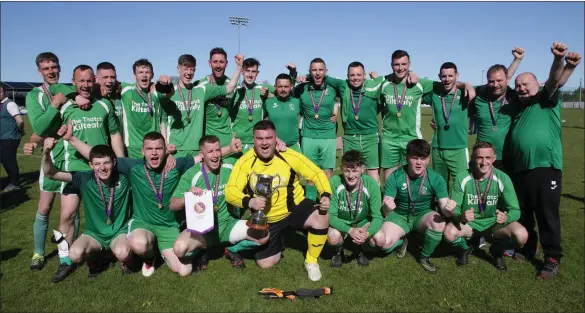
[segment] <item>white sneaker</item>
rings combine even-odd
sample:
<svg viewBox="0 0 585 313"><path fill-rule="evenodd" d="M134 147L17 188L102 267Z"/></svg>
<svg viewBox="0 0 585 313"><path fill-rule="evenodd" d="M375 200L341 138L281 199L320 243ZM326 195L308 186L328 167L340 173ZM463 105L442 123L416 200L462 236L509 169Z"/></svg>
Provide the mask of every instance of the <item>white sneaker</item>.
<svg viewBox="0 0 585 313"><path fill-rule="evenodd" d="M307 271L309 279L312 281L318 281L320 280L322 276L319 266L319 264L315 263L310 264L306 263L304 263L305 269Z"/></svg>
<svg viewBox="0 0 585 313"><path fill-rule="evenodd" d="M483 236L481 237L480 238L479 248L482 249L486 246L486 240Z"/></svg>
<svg viewBox="0 0 585 313"><path fill-rule="evenodd" d="M142 275L146 277L150 277L154 272L155 271L154 262L154 258L150 259L145 259L142 266Z"/></svg>

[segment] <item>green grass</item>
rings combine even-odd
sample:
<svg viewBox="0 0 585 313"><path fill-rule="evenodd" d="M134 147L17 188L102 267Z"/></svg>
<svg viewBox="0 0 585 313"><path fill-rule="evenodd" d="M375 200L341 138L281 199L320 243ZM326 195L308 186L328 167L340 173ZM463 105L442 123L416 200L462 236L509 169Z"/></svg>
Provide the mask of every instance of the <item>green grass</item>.
<svg viewBox="0 0 585 313"><path fill-rule="evenodd" d="M553 281L540 281L535 278L536 268L529 263L506 259L509 270L505 273L498 273L489 262L474 254L465 268L456 268L454 256L448 254L443 244L433 258L440 270L436 275L426 275L411 252L404 260L398 260L394 255L373 259L368 268L359 268L355 261L335 270L330 267L329 260L320 260L323 277L322 282L314 283L308 280L302 266L306 244L303 235L291 233L287 241L288 247L280 264L269 270L259 269L251 260L247 260L247 269L236 271L214 251L208 271L182 279L171 272L166 266L162 266L148 279L139 274L123 277L118 266L107 271L95 280L87 280L87 269L84 264L66 280L58 284L51 284L50 279L57 267L58 257L50 258L46 268L39 272L31 272L28 267L33 248L32 229L38 198L38 171L40 159L36 157L19 157L19 163L26 185L20 194L13 192L2 197L1 225L1 311L147 311L151 312L170 311L381 311L578 311L584 311L584 260L583 149L584 135L583 110L563 109L564 178L561 207L563 248L565 255L559 276ZM332 285L335 294L318 300L270 301L261 299L255 292L265 287L288 289L320 287ZM423 134L425 139L431 140L433 134L428 124L430 112L426 109L423 117ZM49 230L58 227L58 199L50 221ZM47 253L56 246L47 241ZM470 137L470 144L476 140Z"/></svg>

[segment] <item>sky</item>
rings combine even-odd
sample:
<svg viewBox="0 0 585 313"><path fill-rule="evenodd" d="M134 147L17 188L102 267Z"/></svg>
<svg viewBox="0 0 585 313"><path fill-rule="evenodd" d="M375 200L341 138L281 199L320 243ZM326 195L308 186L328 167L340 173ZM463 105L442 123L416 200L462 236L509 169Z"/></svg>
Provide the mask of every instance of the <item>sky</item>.
<svg viewBox="0 0 585 313"><path fill-rule="evenodd" d="M484 70L497 63L508 66L513 59L511 51L516 45L525 48L526 55L517 73L532 71L542 83L547 79L552 58L550 47L554 41L563 41L571 50L584 54L584 2L578 2L370 2L170 2L86 2L45 2L1 2L0 80L41 82L34 60L40 52L51 51L58 55L62 67L61 82L70 82L73 68L81 63L94 67L102 61L112 62L117 68L118 81L133 82L132 64L139 58L147 58L153 63L155 75L177 75L177 59L182 54L192 54L197 60L196 79L210 73L208 62L210 49L219 45L227 51L229 64L225 74L231 77L235 68L234 56L238 51L238 29L229 23L229 16L244 16L250 19L249 27L241 27L241 53L246 57L254 57L261 62L258 83L266 80L272 83L279 73L286 72L286 63L295 62L300 73L307 73L310 61L316 57L324 58L331 76L346 77L347 65L353 61L363 62L367 72L391 73L390 56L397 49L407 50L411 57L411 69L421 77L436 79L441 63L451 61L459 67L460 80L477 85L486 82ZM577 88L584 73L584 63L580 65L565 86Z"/></svg>

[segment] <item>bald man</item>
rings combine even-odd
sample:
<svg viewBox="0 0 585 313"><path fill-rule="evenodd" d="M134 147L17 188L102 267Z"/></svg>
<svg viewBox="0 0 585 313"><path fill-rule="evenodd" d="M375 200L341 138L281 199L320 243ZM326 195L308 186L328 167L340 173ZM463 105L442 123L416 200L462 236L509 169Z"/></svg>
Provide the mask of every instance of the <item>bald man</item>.
<svg viewBox="0 0 585 313"><path fill-rule="evenodd" d="M566 43L554 42L551 48L554 59L548 79L542 88L533 73L522 73L515 80L516 99L514 117L510 131L509 153L504 157L509 159L513 168L513 180L518 197L522 214L520 222L528 232L528 240L521 252L528 259L534 258L539 236L544 255L544 265L537 275L542 279L552 278L557 275L562 254L561 241L561 229L559 212L562 182L561 108L560 87L566 82L582 58L575 52L569 53ZM536 233L534 215L538 224L538 238ZM563 68L565 58L567 63Z"/></svg>

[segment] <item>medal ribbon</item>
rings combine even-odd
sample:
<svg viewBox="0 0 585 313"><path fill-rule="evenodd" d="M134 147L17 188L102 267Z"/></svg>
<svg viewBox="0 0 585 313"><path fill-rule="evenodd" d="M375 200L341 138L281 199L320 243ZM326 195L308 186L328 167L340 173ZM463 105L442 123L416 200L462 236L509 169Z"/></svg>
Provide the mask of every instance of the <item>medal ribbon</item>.
<svg viewBox="0 0 585 313"><path fill-rule="evenodd" d="M354 211L353 222L355 224L357 224L357 217L359 213L359 206L361 201L361 197L363 186L363 182L360 178L360 181L358 185L358 191L357 189L358 194L356 203L353 210ZM351 217L352 206L351 208L351 205L350 192L346 189L346 200L350 214Z"/></svg>
<svg viewBox="0 0 585 313"><path fill-rule="evenodd" d="M391 84L393 84L394 92L394 96L398 112L400 112L404 103L405 98L407 90L407 87L405 83L404 88L400 100L398 97L398 85L394 83Z"/></svg>
<svg viewBox="0 0 585 313"><path fill-rule="evenodd" d="M153 118L154 112L153 113L152 99L151 93L150 90L147 94L148 99L145 97L144 96L140 87L136 83L136 90L138 94L145 102L147 101L149 113Z"/></svg>
<svg viewBox="0 0 585 313"><path fill-rule="evenodd" d="M110 194L108 202L106 203L105 197L104 193L102 189L102 183L97 174L94 172L95 179L102 202L105 207L107 219L110 220L110 218L112 210L115 191L115 186L110 188Z"/></svg>
<svg viewBox="0 0 585 313"><path fill-rule="evenodd" d="M350 99L351 97L351 99L353 111L356 116L358 115L359 110L361 106L362 101L363 93L361 90L359 93L359 97L358 102L356 107L353 91L352 92Z"/></svg>
<svg viewBox="0 0 585 313"><path fill-rule="evenodd" d="M160 205L162 205L163 199L163 189L165 176L165 172L161 173L159 191L157 191L157 190L152 179L149 174L149 172L146 165L144 165L144 171L147 178L150 186L153 191L155 194L157 201Z"/></svg>
<svg viewBox="0 0 585 313"><path fill-rule="evenodd" d="M439 97L441 98L443 114L445 120L447 125L449 124L449 120L451 113L452 115L452 110L457 97L458 90L456 90L453 96L453 98L451 102L449 114L447 116L446 108L446 104L445 97Z"/></svg>
<svg viewBox="0 0 585 313"><path fill-rule="evenodd" d="M423 188L425 182L427 171L426 173L426 169L422 176L422 180L419 187L416 199L412 199L411 189L410 178L409 179L408 173L405 173L406 178L406 182L408 193L409 205L412 206L412 212L413 216L415 214L416 202L417 202Z"/></svg>
<svg viewBox="0 0 585 313"><path fill-rule="evenodd" d="M319 104L315 103L315 99L312 91L309 91L309 92L314 110L317 115L320 107L320 105L321 105L325 95L325 91L327 87L325 85L325 89L322 92L319 100Z"/></svg>
<svg viewBox="0 0 585 313"><path fill-rule="evenodd" d="M502 100L502 103L499 110L498 109L498 114L497 118L495 118L494 109L494 105L493 107L494 102L488 101L489 111L490 109L490 114L493 126L496 126L497 122L499 119L501 115L502 108L508 103L504 97Z"/></svg>
<svg viewBox="0 0 585 313"><path fill-rule="evenodd" d="M185 102L185 98L183 93L182 90L181 85L180 87L181 82L179 82L178 85L178 92L183 102L187 108L187 118L190 118L191 109L192 93L192 89L194 88L190 88L190 89L185 86L184 87L188 89L188 102Z"/></svg>
<svg viewBox="0 0 585 313"><path fill-rule="evenodd" d="M49 100L49 106L52 101L52 95L43 83L41 86L41 88Z"/></svg>
<svg viewBox="0 0 585 313"><path fill-rule="evenodd" d="M212 195L213 199L213 204L216 204L218 201L218 196L220 177L221 165L220 165L218 173L215 178L215 181ZM207 172L206 167L203 163L202 168L202 172L205 184L207 189L211 191L211 188L208 175Z"/></svg>
<svg viewBox="0 0 585 313"><path fill-rule="evenodd" d="M493 173L493 168L492 168L489 175L487 184L483 194L481 192L479 184L479 180L474 179L477 194L478 198L478 201L480 209L480 213L482 214L484 213L487 201L487 197L492 183Z"/></svg>
<svg viewBox="0 0 585 313"><path fill-rule="evenodd" d="M256 86L252 87L252 99L250 102L247 94L248 90L246 88L245 92L245 101L246 103L249 116L252 116L253 112L253 108L255 96L255 87ZM244 86L245 88L245 85Z"/></svg>

